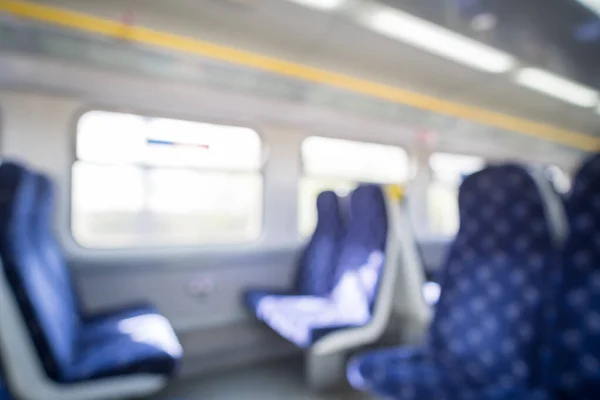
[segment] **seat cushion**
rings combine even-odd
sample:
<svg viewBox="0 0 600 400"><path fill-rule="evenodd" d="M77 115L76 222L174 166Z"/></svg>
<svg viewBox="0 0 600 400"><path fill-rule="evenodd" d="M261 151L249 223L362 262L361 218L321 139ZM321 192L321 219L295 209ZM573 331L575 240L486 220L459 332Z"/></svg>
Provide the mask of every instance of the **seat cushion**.
<svg viewBox="0 0 600 400"><path fill-rule="evenodd" d="M256 312L257 317L268 325L283 337L302 348L310 346L314 341L328 333L340 329L361 326L368 322L370 315L357 314L354 310L341 307L331 299L323 297L311 296L292 296L272 295L263 297L257 305Z"/></svg>
<svg viewBox="0 0 600 400"><path fill-rule="evenodd" d="M441 370L429 356L430 352L427 348L409 348L388 349L376 351L354 357L349 363L347 375L350 382L355 388L373 393L386 398L404 400L540 400L549 399L544 391L503 385L498 382L492 382L487 386L471 387L461 382L461 376L450 371Z"/></svg>
<svg viewBox="0 0 600 400"><path fill-rule="evenodd" d="M80 341L87 342L106 337L112 335L121 333L118 328L121 322L135 317L153 315L160 315L154 306L147 304L138 304L106 310L87 315L83 319L80 334Z"/></svg>
<svg viewBox="0 0 600 400"><path fill-rule="evenodd" d="M256 315L259 305L262 299L269 296L285 296L298 295L298 293L294 293L290 291L279 290L265 289L258 289L254 290L249 290L244 293L244 302L247 308Z"/></svg>
<svg viewBox="0 0 600 400"><path fill-rule="evenodd" d="M87 380L110 376L116 376L140 373L148 373L169 376L173 374L182 355L182 348L169 322L163 317L157 314L148 314L144 315L132 316L125 319L105 319L102 324L90 325L90 334L81 340L78 357L67 372L64 380L70 382ZM102 330L101 335L98 329Z"/></svg>
<svg viewBox="0 0 600 400"><path fill-rule="evenodd" d="M356 388L388 398L412 400L413 399L443 399L445 395L455 392L449 383L444 381L433 361L422 349L408 348L395 348L383 350L373 351L353 358L349 363L347 373L349 382Z"/></svg>

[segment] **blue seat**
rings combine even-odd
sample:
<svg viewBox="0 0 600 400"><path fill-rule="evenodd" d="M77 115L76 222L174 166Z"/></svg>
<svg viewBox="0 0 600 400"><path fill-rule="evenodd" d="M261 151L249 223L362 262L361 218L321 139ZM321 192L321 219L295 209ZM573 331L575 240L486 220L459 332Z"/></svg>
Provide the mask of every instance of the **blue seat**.
<svg viewBox="0 0 600 400"><path fill-rule="evenodd" d="M570 228L570 232L565 245L561 275L557 282L556 305L556 330L553 336L552 347L553 357L548 386L556 399L600 399L600 155L595 155L584 163L575 177L570 195L565 202Z"/></svg>
<svg viewBox="0 0 600 400"><path fill-rule="evenodd" d="M344 227L340 207L340 200L334 192L326 191L319 194L316 205L317 213L317 223L313 235L301 255L298 265L294 287L288 290L256 289L248 290L244 295L244 299L247 306L255 315L262 300L282 296L324 296L330 291L333 284L335 263L337 259L341 239L344 232Z"/></svg>
<svg viewBox="0 0 600 400"><path fill-rule="evenodd" d="M57 382L68 383L91 381L107 377L142 374L154 374L167 377L173 374L182 355L182 349L168 321L150 308L138 307L100 315L87 316L81 312L68 271L57 244L53 241L49 222L52 196L51 185L46 178L38 176L17 164L5 162L0 166L0 187L2 194L0 201L0 254L4 272L26 323L40 361L48 377Z"/></svg>
<svg viewBox="0 0 600 400"><path fill-rule="evenodd" d="M319 270L324 272L319 276L325 276L333 282L325 284L311 294L285 295L281 294L265 296L255 303L250 303L257 317L268 325L283 337L302 348L308 348L317 340L339 329L363 326L369 322L384 262L384 256L387 234L387 218L382 189L375 185L361 185L350 196L350 212L347 229L342 238L341 228L324 219L323 208L319 213L321 229L328 231L328 245L322 253L314 251L307 259L305 266L312 269L317 264ZM336 219L339 219L337 201L335 207ZM305 278L304 285L309 286L310 279ZM321 231L315 232L315 236L323 235ZM320 259L324 252L327 259Z"/></svg>
<svg viewBox="0 0 600 400"><path fill-rule="evenodd" d="M77 294L77 290L61 249L54 237L52 226L55 192L54 185L51 179L43 174L36 174L36 196L31 227L34 240L42 261L51 272L60 290L81 317L82 330L81 336L87 340L92 336L99 336L117 332L119 322L131 318L146 315L159 315L158 311L151 305L141 301L136 304L131 304L108 310L103 310L92 313L85 312Z"/></svg>
<svg viewBox="0 0 600 400"><path fill-rule="evenodd" d="M344 232L344 226L340 209L340 200L334 192L326 191L319 194L316 205L317 213L317 222L314 232L299 261L294 287L286 291L268 289L264 290L250 290L245 293L245 300L247 305L251 310L255 310L260 300L266 296L277 295L294 295L321 296L325 295L330 291L333 284L335 263L338 253L341 239Z"/></svg>
<svg viewBox="0 0 600 400"><path fill-rule="evenodd" d="M12 397L4 379L0 378L0 400L12 400Z"/></svg>
<svg viewBox="0 0 600 400"><path fill-rule="evenodd" d="M523 168L514 165L490 166L467 178L461 186L459 195L460 229L451 247L443 272L441 293L426 345L421 348L397 348L372 352L354 357L348 365L347 378L355 388L377 394L386 398L429 400L453 399L536 398L537 393L530 393L528 389L537 385L541 378L539 356L541 349L538 343L543 309L542 290L550 281L550 272L557 269L553 232L547 218L547 207L538 182Z"/></svg>

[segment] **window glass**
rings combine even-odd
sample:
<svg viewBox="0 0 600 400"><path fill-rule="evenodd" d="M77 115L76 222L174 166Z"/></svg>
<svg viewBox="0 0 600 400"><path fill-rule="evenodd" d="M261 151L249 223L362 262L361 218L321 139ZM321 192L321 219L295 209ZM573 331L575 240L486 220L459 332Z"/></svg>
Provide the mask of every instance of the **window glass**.
<svg viewBox="0 0 600 400"><path fill-rule="evenodd" d="M453 235L457 232L459 225L458 200L458 189L463 179L467 176L483 168L485 161L482 157L469 156L445 153L435 153L430 156L429 163L432 174L432 179L428 191L428 207L429 223L432 233L447 236Z"/></svg>
<svg viewBox="0 0 600 400"><path fill-rule="evenodd" d="M306 236L311 234L317 222L316 199L319 193L328 190L333 190L340 196L345 196L359 184L364 182L385 184L396 183L402 183L407 179L408 173L407 155L404 149L394 146L360 142L320 137L309 137L303 141L301 151L303 170L303 176L300 182L299 195L298 227L301 235Z"/></svg>
<svg viewBox="0 0 600 400"><path fill-rule="evenodd" d="M383 183L395 183L402 182L406 179L408 171L407 164L407 156L404 149L394 146L320 137L308 137L302 144L302 161L305 175L312 176L333 177L348 180Z"/></svg>
<svg viewBox="0 0 600 400"><path fill-rule="evenodd" d="M259 135L252 129L100 111L94 111L83 115L78 125L77 140L77 159L72 168L72 229L75 239L83 246L97 248L115 248L145 246L180 246L200 244L241 242L256 239L261 232L262 204L261 143Z"/></svg>

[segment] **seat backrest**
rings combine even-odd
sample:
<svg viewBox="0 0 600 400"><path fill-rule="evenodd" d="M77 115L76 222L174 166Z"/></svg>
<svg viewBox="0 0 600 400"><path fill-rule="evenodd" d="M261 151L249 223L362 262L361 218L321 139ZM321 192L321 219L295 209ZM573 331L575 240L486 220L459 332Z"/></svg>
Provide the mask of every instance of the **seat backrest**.
<svg viewBox="0 0 600 400"><path fill-rule="evenodd" d="M442 290L430 331L430 343L436 361L451 373L451 378L456 384L469 386L494 383L501 387L511 388L518 385L540 381L539 355L542 350L538 344L541 334L543 315L543 290L550 282L550 274L557 269L554 228L548 216L548 191L542 191L540 185L548 185L517 165L488 166L465 179L460 188L459 195L460 228L449 252L442 274Z"/></svg>
<svg viewBox="0 0 600 400"><path fill-rule="evenodd" d="M4 271L26 322L39 356L46 372L52 379L60 379L60 371L65 370L74 359L79 325L76 311L46 266L42 261L34 243L31 219L34 214L36 191L36 178L32 173L22 166L13 163L5 162L0 165L0 255Z"/></svg>
<svg viewBox="0 0 600 400"><path fill-rule="evenodd" d="M0 377L0 400L10 400L13 398L12 397L6 384L3 378Z"/></svg>
<svg viewBox="0 0 600 400"><path fill-rule="evenodd" d="M34 244L41 257L41 261L46 265L61 291L67 299L69 303L73 304L80 314L81 310L72 277L65 260L61 248L55 239L52 226L54 210L54 201L55 191L54 184L50 178L43 174L36 174L36 196L34 209L31 220Z"/></svg>
<svg viewBox="0 0 600 400"><path fill-rule="evenodd" d="M580 399L600 399L600 155L596 155L585 162L576 175L571 192L566 201L566 208L570 229L570 233L564 247L561 275L557 282L556 305L556 330L553 340L553 367L552 382L557 388L560 394L557 398Z"/></svg>
<svg viewBox="0 0 600 400"><path fill-rule="evenodd" d="M351 308L357 313L362 313L366 316L370 315L376 296L385 260L385 255L388 225L385 198L380 186L368 184L370 185L361 185L353 191L350 197L348 226L342 242L335 272L335 286L331 295L338 303Z"/></svg>
<svg viewBox="0 0 600 400"><path fill-rule="evenodd" d="M300 260L297 283L297 293L306 295L325 296L332 290L335 264L338 256L341 241L344 231L344 225L341 214L339 197L332 191L326 191L319 194L316 205L317 209L317 222L315 230Z"/></svg>

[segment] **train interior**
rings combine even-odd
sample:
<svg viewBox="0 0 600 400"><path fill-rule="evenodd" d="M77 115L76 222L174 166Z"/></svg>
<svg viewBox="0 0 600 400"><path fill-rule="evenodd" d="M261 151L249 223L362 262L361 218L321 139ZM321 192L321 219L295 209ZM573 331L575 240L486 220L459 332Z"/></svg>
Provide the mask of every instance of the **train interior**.
<svg viewBox="0 0 600 400"><path fill-rule="evenodd" d="M0 400L329 400L390 399L409 400L600 399L600 155L600 3L591 0L0 0Z"/></svg>

